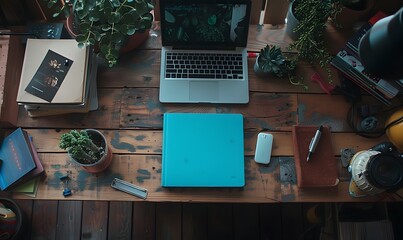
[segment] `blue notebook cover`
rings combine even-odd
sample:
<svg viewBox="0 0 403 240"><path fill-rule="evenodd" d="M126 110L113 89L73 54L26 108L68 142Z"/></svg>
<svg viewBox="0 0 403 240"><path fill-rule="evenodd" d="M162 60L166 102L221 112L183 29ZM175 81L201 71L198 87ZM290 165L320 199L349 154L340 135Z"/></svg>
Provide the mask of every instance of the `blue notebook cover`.
<svg viewBox="0 0 403 240"><path fill-rule="evenodd" d="M13 183L17 182L29 172L37 167L36 166L30 150L30 146L27 140L29 141L21 128L19 128L4 138L0 146L0 158L2 161L0 168L0 186L1 190L9 190Z"/></svg>
<svg viewBox="0 0 403 240"><path fill-rule="evenodd" d="M244 167L244 150L243 117L241 114L223 114L201 113L164 113L163 132L162 161L162 173L161 186L166 187L243 187L245 184Z"/></svg>

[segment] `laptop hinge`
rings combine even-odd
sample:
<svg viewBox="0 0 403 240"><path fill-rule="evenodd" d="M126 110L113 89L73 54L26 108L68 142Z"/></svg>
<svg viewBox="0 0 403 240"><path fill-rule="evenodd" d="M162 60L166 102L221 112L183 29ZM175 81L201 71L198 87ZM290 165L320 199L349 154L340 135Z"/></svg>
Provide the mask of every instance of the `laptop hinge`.
<svg viewBox="0 0 403 240"><path fill-rule="evenodd" d="M236 47L232 46L196 46L192 45L194 46L173 46L172 49L177 50L236 50Z"/></svg>

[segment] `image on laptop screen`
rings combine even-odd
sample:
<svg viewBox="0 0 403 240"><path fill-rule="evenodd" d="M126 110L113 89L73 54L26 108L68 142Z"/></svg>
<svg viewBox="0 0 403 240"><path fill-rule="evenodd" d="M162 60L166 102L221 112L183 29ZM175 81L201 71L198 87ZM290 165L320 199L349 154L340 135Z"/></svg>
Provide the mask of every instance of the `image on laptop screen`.
<svg viewBox="0 0 403 240"><path fill-rule="evenodd" d="M161 25L161 38L162 42L159 98L161 102L180 103L247 103L249 99L247 45L251 2L247 0L166 0L160 1Z"/></svg>
<svg viewBox="0 0 403 240"><path fill-rule="evenodd" d="M247 4L217 3L173 3L167 2L162 13L162 27L163 45L180 45L184 46L189 45L193 47L196 45L202 46L204 45L209 46L226 45L242 47L246 46L248 30L249 20L247 8Z"/></svg>

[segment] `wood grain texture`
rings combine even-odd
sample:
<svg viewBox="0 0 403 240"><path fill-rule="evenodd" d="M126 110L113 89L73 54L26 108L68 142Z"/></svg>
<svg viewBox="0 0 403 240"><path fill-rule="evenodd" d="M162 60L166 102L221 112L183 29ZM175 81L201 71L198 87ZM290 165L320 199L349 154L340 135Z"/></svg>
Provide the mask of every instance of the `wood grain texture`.
<svg viewBox="0 0 403 240"><path fill-rule="evenodd" d="M208 238L207 214L208 204L204 203L182 203L182 240L207 240Z"/></svg>
<svg viewBox="0 0 403 240"><path fill-rule="evenodd" d="M83 202L81 201L60 201L58 205L58 214L56 230L56 239L67 239L72 240L79 239L81 235L82 216L82 212Z"/></svg>
<svg viewBox="0 0 403 240"><path fill-rule="evenodd" d="M152 202L133 202L133 209L132 232L132 239L154 240L156 236L156 224L155 226L156 218L156 204Z"/></svg>
<svg viewBox="0 0 403 240"><path fill-rule="evenodd" d="M109 206L108 202L104 201L83 201L82 216L81 239L107 239L108 227L108 217L112 218L115 216L112 214L109 215L108 210Z"/></svg>
<svg viewBox="0 0 403 240"><path fill-rule="evenodd" d="M234 239L233 213L233 205L231 204L216 203L208 204L208 239L216 240L225 239Z"/></svg>
<svg viewBox="0 0 403 240"><path fill-rule="evenodd" d="M281 223L282 229L282 239L287 240L299 239L303 239L303 224L300 222L302 214L302 207L300 204L294 203L286 203L281 205L282 209L282 216L281 220L282 224Z"/></svg>
<svg viewBox="0 0 403 240"><path fill-rule="evenodd" d="M283 204L260 204L259 207L259 219L260 235L261 239L268 240L272 240L281 239L282 234L282 230L281 226L282 224L280 219L282 218L281 205Z"/></svg>
<svg viewBox="0 0 403 240"><path fill-rule="evenodd" d="M233 239L240 240L247 240L245 239L254 240L254 239L258 240L260 239L259 226L259 205L253 204L241 203L243 204L233 204L233 217L234 235Z"/></svg>
<svg viewBox="0 0 403 240"><path fill-rule="evenodd" d="M141 155L145 154L160 155L162 152L162 130L150 130L138 129L134 130L128 129L120 130L101 130L104 134L110 144L114 154L135 155ZM58 153L64 153L66 152L58 147L59 141L62 134L72 129L54 130L56 129L26 129L29 134L33 136L33 140L37 151L43 155ZM334 147L334 156L340 155L340 150L344 148L351 148L357 151L361 149L368 149L380 142L387 140L386 136L378 138L368 138L362 137L353 133L343 132L332 132L333 143ZM291 144L283 144L291 141L291 132L285 131L278 131L267 129L264 131L272 133L274 137L272 156L293 156L293 149ZM244 148L245 156L253 156L255 149L258 131L254 129L251 130L245 129L244 136Z"/></svg>
<svg viewBox="0 0 403 240"><path fill-rule="evenodd" d="M315 72L324 75L323 70L304 62L300 62L297 69L297 77L302 77L309 88L306 92L301 86L293 86L288 80L257 76L253 70L254 58L248 58L250 99L249 104L163 104L158 101L161 49L160 22L154 22L148 41L137 50L122 55L116 67L112 68L100 66L98 73L98 86L99 110L84 114L70 114L31 119L20 106L18 124L32 135L48 177L40 185L37 198L60 200L64 199L61 193L63 186L58 178L70 170L72 174L71 186L73 193L71 200L141 201L140 199L111 188L110 184L115 176L149 190L147 201L156 202L174 201L183 202L216 202L246 203L320 201L361 201L348 196L349 173L344 168L338 168L343 181L336 189L314 190L299 190L293 182L281 182L280 169L285 166L281 159L287 159L292 163L294 154L291 142L291 129L293 125L328 125L331 129L335 156L340 156L341 149L351 148L357 151L369 148L386 139L385 135L377 139L366 139L355 134L349 126L346 115L350 107L342 95L326 95L317 84L310 79ZM241 113L244 117L244 141L246 185L243 189L200 189L196 188L176 189L162 188L160 184L161 172L162 134L163 114L168 112ZM70 161L68 155L58 147L60 135L72 129L98 128L103 132L111 146L114 157L110 169L98 175L88 174ZM284 30L284 25L263 25L251 24L247 47L249 51L258 51L267 44L279 45L285 51L291 42ZM267 166L255 163L253 159L255 151L257 133L262 131L271 132L274 136L272 155L273 162ZM333 29L334 39L339 45L342 41L344 35L337 35L337 30ZM253 9L258 9L261 1L254 1ZM334 74L334 83L339 84L338 74ZM14 196L21 199L27 197L21 196ZM368 95L362 99L368 101Z"/></svg>
<svg viewBox="0 0 403 240"><path fill-rule="evenodd" d="M19 111L18 126L30 128L41 128L45 127L58 129L63 128L101 128L99 129L108 128L119 128L120 112L121 91L117 89L101 89L97 90L99 95L98 102L99 106L98 110L83 114L81 113L75 113L35 118L30 118L22 106L20 106Z"/></svg>
<svg viewBox="0 0 403 240"><path fill-rule="evenodd" d="M163 203L157 204L156 209L156 240L166 240L164 239L180 240L182 235L182 212L181 203L165 202Z"/></svg>
<svg viewBox="0 0 403 240"><path fill-rule="evenodd" d="M108 224L108 239L131 239L132 235L132 225L133 203L126 201L113 201L109 203L109 210L108 217L109 215Z"/></svg>
<svg viewBox="0 0 403 240"><path fill-rule="evenodd" d="M281 194L280 189L280 185L276 183L276 177L278 173L278 166L274 165L269 169L260 169L254 162L252 158L248 158L245 164L247 185L243 188L190 188L186 189L176 188L163 188L160 186L161 170L161 156L153 155L114 155L111 165L105 172L96 175L88 173L81 168L70 161L67 154L41 154L41 158L46 171L47 177L39 187L37 195L37 199L62 199L63 183L58 179L68 171L70 175L69 187L73 194L68 198L71 200L106 200L139 201L140 199L110 187L111 182L116 177L147 189L149 193L147 199L150 201L165 201L169 199L173 201L241 202L253 202L278 201ZM16 196L16 198L25 198L22 196Z"/></svg>
<svg viewBox="0 0 403 240"><path fill-rule="evenodd" d="M23 215L23 223L22 228L24 229L24 233L22 235L20 234L21 237L19 238L22 240L27 240L32 239L28 236L31 236L32 230L32 224L33 206L34 202L33 200L25 199L23 200L15 200L16 204L17 203L20 208Z"/></svg>
<svg viewBox="0 0 403 240"><path fill-rule="evenodd" d="M41 239L49 240L56 239L57 224L58 214L58 201L47 200L43 201L34 201L33 208L34 210L32 216L32 234L31 239L43 240Z"/></svg>

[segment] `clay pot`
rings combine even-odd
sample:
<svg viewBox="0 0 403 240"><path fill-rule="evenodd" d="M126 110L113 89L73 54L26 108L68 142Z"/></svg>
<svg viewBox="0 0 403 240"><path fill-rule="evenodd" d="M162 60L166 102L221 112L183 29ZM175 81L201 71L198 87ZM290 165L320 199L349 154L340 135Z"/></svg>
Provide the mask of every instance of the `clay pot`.
<svg viewBox="0 0 403 240"><path fill-rule="evenodd" d="M135 49L142 45L148 38L150 29L148 29L143 32L136 33L132 35L127 37L126 41L122 44L122 46L119 51L120 54L123 54ZM78 30L79 32L78 24L74 22L74 15L71 14L67 19L66 24L66 28L68 32L72 38L76 38L77 34ZM99 48L98 46L94 46L94 50L95 52L99 52Z"/></svg>
<svg viewBox="0 0 403 240"><path fill-rule="evenodd" d="M90 137L94 143L95 145L103 147L105 149L105 153L98 162L91 164L84 164L76 160L70 155L70 158L88 172L91 173L99 173L105 170L110 164L112 160L113 156L112 152L109 146L105 137L102 133L97 130L93 129L86 129L87 132Z"/></svg>
<svg viewBox="0 0 403 240"><path fill-rule="evenodd" d="M356 25L360 27L359 23L365 21L367 21L370 16L370 15L375 4L375 0L367 0L363 8L358 10L356 10L346 7L344 7L342 11L336 16L335 21L338 25L340 27L344 29L354 29Z"/></svg>

